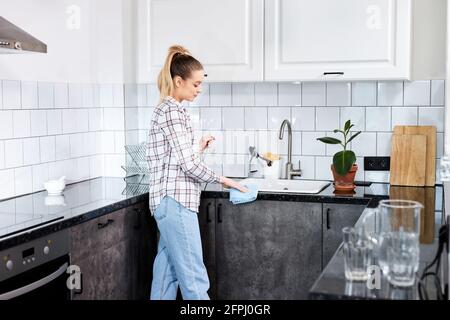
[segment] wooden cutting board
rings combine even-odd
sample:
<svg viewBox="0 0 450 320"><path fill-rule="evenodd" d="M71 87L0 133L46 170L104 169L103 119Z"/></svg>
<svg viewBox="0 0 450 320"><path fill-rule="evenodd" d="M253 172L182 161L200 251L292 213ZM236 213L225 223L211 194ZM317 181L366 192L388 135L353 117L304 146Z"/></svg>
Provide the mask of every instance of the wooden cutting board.
<svg viewBox="0 0 450 320"><path fill-rule="evenodd" d="M420 243L424 244L428 244L433 243L434 239L435 217L435 188L428 187L426 188L413 187L395 186L391 186L389 191L389 195L390 199L412 200L421 203L424 207L421 212L420 217ZM398 218L398 214L396 217L394 214L394 218Z"/></svg>
<svg viewBox="0 0 450 320"><path fill-rule="evenodd" d="M427 137L424 135L412 135L408 134L398 135L394 134L392 137L392 142L390 168L390 185L413 186L425 186L426 178L426 169Z"/></svg>
<svg viewBox="0 0 450 320"><path fill-rule="evenodd" d="M399 134L408 135L425 135L427 139L426 144L426 159L425 186L435 186L436 170L436 139L437 135L435 126L394 126L394 135L401 135Z"/></svg>

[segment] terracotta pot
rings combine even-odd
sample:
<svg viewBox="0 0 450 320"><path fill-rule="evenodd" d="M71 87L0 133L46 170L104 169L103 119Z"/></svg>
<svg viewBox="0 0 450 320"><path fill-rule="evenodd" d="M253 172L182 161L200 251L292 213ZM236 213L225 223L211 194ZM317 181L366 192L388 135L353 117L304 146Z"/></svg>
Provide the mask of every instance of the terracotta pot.
<svg viewBox="0 0 450 320"><path fill-rule="evenodd" d="M331 169L333 174L334 180L334 185L335 189L339 191L343 191L354 190L355 186L354 183L356 172L358 168L357 164L353 164L350 170L347 174L343 176L338 174L335 169L333 164L332 166L331 164Z"/></svg>

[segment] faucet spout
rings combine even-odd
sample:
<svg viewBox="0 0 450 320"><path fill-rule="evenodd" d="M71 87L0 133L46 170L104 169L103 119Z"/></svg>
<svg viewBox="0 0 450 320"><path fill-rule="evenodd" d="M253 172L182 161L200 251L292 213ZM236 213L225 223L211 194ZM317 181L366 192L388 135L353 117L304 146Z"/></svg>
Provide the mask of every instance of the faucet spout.
<svg viewBox="0 0 450 320"><path fill-rule="evenodd" d="M293 169L292 160L292 132L291 123L286 118L282 123L279 132L279 139L282 140L284 135L285 128L287 127L288 129L288 157L286 165L285 178L288 179L292 179L293 176L301 176L302 174L300 167L300 161L299 164L299 169Z"/></svg>

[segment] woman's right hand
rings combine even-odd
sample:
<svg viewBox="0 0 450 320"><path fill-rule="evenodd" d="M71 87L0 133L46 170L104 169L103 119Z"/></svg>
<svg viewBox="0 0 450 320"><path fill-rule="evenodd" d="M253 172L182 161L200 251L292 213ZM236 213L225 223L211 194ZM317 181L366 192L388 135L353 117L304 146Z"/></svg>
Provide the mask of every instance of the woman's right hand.
<svg viewBox="0 0 450 320"><path fill-rule="evenodd" d="M224 185L229 187L234 188L244 193L247 192L248 192L248 188L229 178L223 176L221 177L220 178L220 183Z"/></svg>

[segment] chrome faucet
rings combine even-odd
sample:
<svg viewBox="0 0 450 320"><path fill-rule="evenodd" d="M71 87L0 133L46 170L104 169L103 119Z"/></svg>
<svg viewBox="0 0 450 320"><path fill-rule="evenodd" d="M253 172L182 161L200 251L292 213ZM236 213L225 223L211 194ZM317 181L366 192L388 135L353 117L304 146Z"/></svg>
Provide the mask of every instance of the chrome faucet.
<svg viewBox="0 0 450 320"><path fill-rule="evenodd" d="M286 165L285 175L285 179L292 179L293 176L301 176L302 172L300 168L300 159L299 162L299 166L298 170L293 168L292 159L292 132L291 125L289 121L290 120L285 119L282 123L280 128L279 135L279 139L282 140L286 125L288 129L288 159Z"/></svg>

